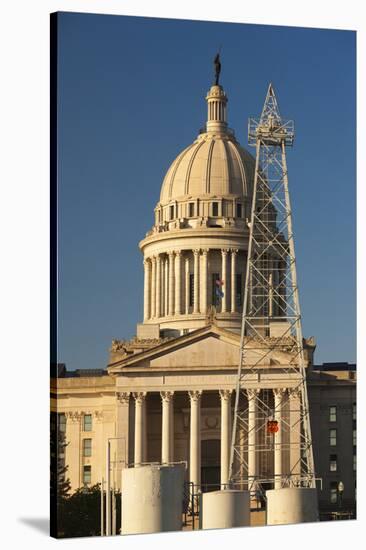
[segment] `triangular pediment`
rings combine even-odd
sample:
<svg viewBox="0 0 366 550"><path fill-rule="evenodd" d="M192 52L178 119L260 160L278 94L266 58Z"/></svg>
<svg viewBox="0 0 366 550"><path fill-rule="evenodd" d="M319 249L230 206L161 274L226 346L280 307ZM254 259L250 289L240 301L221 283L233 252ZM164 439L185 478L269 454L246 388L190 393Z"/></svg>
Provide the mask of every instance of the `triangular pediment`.
<svg viewBox="0 0 366 550"><path fill-rule="evenodd" d="M239 357L239 346L237 342L231 342L223 339L219 336L215 334L209 334L204 338L187 344L183 347L167 351L166 354L150 359L150 367L162 367L166 368L173 367L214 367L237 366Z"/></svg>
<svg viewBox="0 0 366 550"><path fill-rule="evenodd" d="M201 368L237 368L239 360L240 336L237 334L213 325L195 331L167 342L155 345L143 352L128 357L109 367L109 373L117 373L127 368L149 369L190 368L194 369ZM260 358L261 366L268 366L283 365L289 362L291 355L283 352L272 352L264 357L263 350L259 349L260 345L253 343L248 346L245 353L245 361L248 365L257 363Z"/></svg>

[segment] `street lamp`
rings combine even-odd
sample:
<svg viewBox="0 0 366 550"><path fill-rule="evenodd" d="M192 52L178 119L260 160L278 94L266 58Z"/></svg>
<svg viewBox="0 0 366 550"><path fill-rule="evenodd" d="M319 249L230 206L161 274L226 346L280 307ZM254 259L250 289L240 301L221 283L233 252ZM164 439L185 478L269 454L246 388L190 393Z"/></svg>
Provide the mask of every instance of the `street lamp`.
<svg viewBox="0 0 366 550"><path fill-rule="evenodd" d="M108 537L111 533L111 524L110 497L111 493L110 482L110 464L111 442L113 440L124 440L125 446L125 465L127 460L126 453L126 437L108 437L106 444L106 508L106 512L105 533ZM101 523L102 525L102 518Z"/></svg>
<svg viewBox="0 0 366 550"><path fill-rule="evenodd" d="M337 489L338 489L338 494L339 498L338 499L339 508L341 508L342 504L342 501L344 489L344 485L342 481L339 481Z"/></svg>

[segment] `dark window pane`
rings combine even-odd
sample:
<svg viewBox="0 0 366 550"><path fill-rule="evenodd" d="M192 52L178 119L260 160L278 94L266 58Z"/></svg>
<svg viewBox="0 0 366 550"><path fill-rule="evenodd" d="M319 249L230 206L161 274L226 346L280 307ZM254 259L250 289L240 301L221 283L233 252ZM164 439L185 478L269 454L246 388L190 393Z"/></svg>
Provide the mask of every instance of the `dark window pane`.
<svg viewBox="0 0 366 550"><path fill-rule="evenodd" d="M88 415L84 415L84 431L92 431L92 415L90 414L86 414Z"/></svg>
<svg viewBox="0 0 366 550"><path fill-rule="evenodd" d="M91 483L91 466L89 465L85 465L83 469L83 483L86 484Z"/></svg>
<svg viewBox="0 0 366 550"><path fill-rule="evenodd" d="M92 440L90 439L84 439L83 442L83 456L86 457L90 457L92 454Z"/></svg>
<svg viewBox="0 0 366 550"><path fill-rule="evenodd" d="M237 307L241 307L242 303L242 274L236 274L236 305Z"/></svg>
<svg viewBox="0 0 366 550"><path fill-rule="evenodd" d="M219 273L213 273L212 276L212 290L211 301L212 305L218 305L219 303L220 298L216 295L216 290L217 288L216 281L220 279L220 277Z"/></svg>
<svg viewBox="0 0 366 550"><path fill-rule="evenodd" d="M64 413L60 413L59 415L58 413L59 430L63 432L67 431L66 430L66 416Z"/></svg>
<svg viewBox="0 0 366 550"><path fill-rule="evenodd" d="M336 422L337 418L337 411L336 406L330 406L329 409L329 421L332 422Z"/></svg>
<svg viewBox="0 0 366 550"><path fill-rule="evenodd" d="M192 308L194 304L194 274L190 274L189 277L189 304Z"/></svg>

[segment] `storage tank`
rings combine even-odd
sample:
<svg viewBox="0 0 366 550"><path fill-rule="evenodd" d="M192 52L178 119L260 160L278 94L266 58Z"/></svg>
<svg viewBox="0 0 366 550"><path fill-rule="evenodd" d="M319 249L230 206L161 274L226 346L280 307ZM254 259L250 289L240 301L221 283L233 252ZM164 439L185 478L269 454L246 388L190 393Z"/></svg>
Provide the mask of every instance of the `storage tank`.
<svg viewBox="0 0 366 550"><path fill-rule="evenodd" d="M315 522L319 520L318 511L317 490L314 488L305 488L284 488L266 491L267 503L267 525L286 524L291 524L307 522Z"/></svg>
<svg viewBox="0 0 366 550"><path fill-rule="evenodd" d="M185 468L183 464L177 465L148 465L122 470L122 509L121 534L128 534L151 533L158 532L182 530L182 511Z"/></svg>
<svg viewBox="0 0 366 550"><path fill-rule="evenodd" d="M201 512L201 523L203 529L227 528L249 526L250 524L250 493L247 491L233 490L223 490L219 491L215 491L202 494L201 503L202 503Z"/></svg>

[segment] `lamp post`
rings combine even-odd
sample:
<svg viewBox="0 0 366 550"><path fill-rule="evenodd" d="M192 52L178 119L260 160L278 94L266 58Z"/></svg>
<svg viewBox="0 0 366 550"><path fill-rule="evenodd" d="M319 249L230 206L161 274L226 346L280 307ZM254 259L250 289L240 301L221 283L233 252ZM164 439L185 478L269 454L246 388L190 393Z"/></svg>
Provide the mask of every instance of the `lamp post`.
<svg viewBox="0 0 366 550"><path fill-rule="evenodd" d="M342 481L339 481L337 489L338 489L338 500L339 508L343 507L342 506L342 502L344 489L344 485Z"/></svg>
<svg viewBox="0 0 366 550"><path fill-rule="evenodd" d="M106 504L105 509L106 513L105 524L105 535L108 536L111 534L111 504L110 499L111 495L110 486L110 450L111 446L110 442L113 440L124 440L125 444L125 466L126 464L126 437L111 437L107 439L106 450ZM102 518L101 523L102 525Z"/></svg>

